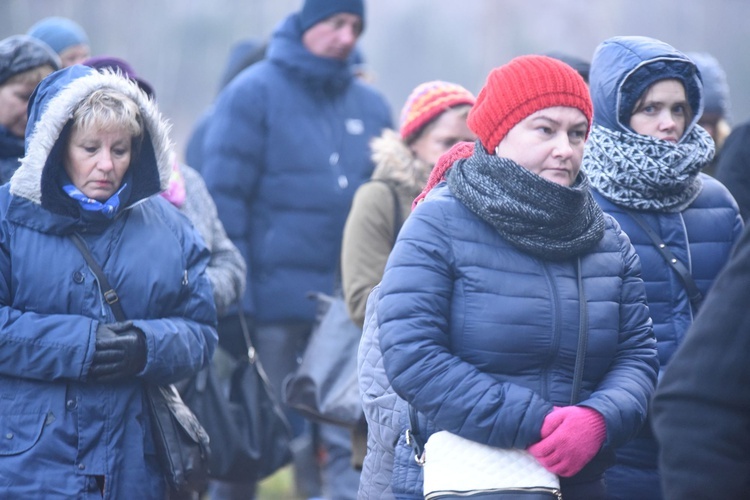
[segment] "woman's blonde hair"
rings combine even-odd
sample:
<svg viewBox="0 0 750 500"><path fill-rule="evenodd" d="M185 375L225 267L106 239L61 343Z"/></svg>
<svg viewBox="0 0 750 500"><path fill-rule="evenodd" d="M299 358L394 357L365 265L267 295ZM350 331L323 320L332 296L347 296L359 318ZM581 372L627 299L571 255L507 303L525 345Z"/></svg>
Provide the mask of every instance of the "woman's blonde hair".
<svg viewBox="0 0 750 500"><path fill-rule="evenodd" d="M112 89L105 88L94 91L78 104L73 113L73 127L80 130L102 129L100 130L122 129L128 131L134 139L142 137L144 128L141 114L137 105L131 98L120 92Z"/></svg>
<svg viewBox="0 0 750 500"><path fill-rule="evenodd" d="M53 67L47 64L41 65L14 75L9 78L4 82L0 86L1 87L5 85L18 83L25 84L30 84L36 86L43 79L54 71Z"/></svg>

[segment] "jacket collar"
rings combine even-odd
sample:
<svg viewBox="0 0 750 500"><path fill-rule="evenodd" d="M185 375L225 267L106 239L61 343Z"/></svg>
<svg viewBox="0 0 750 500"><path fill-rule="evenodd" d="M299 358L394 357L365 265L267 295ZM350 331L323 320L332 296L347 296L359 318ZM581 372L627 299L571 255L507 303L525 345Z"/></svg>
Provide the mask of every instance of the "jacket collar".
<svg viewBox="0 0 750 500"><path fill-rule="evenodd" d="M307 49L302 42L302 30L300 26L298 14L292 14L282 21L273 34L268 47L267 57L272 62L280 66L302 80L308 88L318 91L337 93L342 92L352 81L354 77L350 62L316 56Z"/></svg>

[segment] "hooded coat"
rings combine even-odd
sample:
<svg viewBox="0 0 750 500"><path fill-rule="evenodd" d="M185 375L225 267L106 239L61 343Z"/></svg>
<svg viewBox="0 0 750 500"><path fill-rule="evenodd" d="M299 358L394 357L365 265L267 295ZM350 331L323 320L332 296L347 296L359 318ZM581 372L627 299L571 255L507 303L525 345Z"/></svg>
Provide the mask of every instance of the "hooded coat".
<svg viewBox="0 0 750 500"><path fill-rule="evenodd" d="M308 292L316 291L332 294L340 253L343 228L355 190L371 176L374 167L370 158L369 141L391 125L390 110L384 98L371 87L354 76L348 62L315 56L303 46L298 14L292 14L272 34L265 59L249 67L232 80L218 97L204 143L204 165L201 170L229 236L242 253L248 268L243 310L260 323L295 321L312 323L315 317L315 301L309 300Z"/></svg>
<svg viewBox="0 0 750 500"><path fill-rule="evenodd" d="M687 208L678 212L640 211L640 215L662 239L673 253L688 269L704 297L727 260L743 226L737 205L727 189L722 184L705 174L699 174L702 190ZM693 310L687 293L678 276L666 262L649 237L631 216L632 209L618 205L604 197L594 188L594 196L604 211L614 217L628 235L639 256L662 369L667 365L672 355L681 343L697 312ZM664 43L644 37L615 38L598 49L596 65L592 65L590 88L595 111L594 124L616 131L629 131L629 126L618 113L619 104L626 99L634 103L640 96L626 95L623 88L628 75L638 76L637 69L662 61L690 62L686 56ZM607 472L608 487L613 498L659 498L656 443L652 436L650 426L646 425L638 437L617 451L618 464ZM703 110L703 88L697 79L688 83L686 91L692 110ZM583 169L590 171L599 167L584 154ZM684 138L696 124L700 112L696 112L683 134Z"/></svg>
<svg viewBox="0 0 750 500"><path fill-rule="evenodd" d="M182 214L156 193L167 187L171 166L168 127L156 108L134 84L114 74L102 74L84 66L74 66L54 73L40 83L32 97L25 158L9 183L0 188L0 402L0 489L7 498L103 498L96 481L103 478L104 498L164 498L166 484L157 464L143 383L167 384L187 377L209 362L217 340L211 288L205 273L209 255L200 237ZM116 216L109 220L97 213L86 213L60 187L65 174L62 160L71 126L72 112L85 96L100 88L117 89L137 103L146 130L139 152L134 154L124 180L131 185ZM145 336L147 355L145 368L133 378L116 383L96 383L87 378L94 357L97 325L116 321L81 253L67 236L75 232L82 236L119 296L125 314Z"/></svg>

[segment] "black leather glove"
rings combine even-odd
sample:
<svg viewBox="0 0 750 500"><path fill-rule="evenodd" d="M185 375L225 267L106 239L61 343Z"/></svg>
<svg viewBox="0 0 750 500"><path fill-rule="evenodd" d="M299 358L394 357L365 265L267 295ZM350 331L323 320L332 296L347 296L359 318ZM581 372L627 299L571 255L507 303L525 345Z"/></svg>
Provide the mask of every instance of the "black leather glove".
<svg viewBox="0 0 750 500"><path fill-rule="evenodd" d="M92 380L100 382L114 382L130 377L142 371L146 363L146 345L145 336L142 331L135 327L129 322L106 324L100 324L97 329L94 358L88 375Z"/></svg>

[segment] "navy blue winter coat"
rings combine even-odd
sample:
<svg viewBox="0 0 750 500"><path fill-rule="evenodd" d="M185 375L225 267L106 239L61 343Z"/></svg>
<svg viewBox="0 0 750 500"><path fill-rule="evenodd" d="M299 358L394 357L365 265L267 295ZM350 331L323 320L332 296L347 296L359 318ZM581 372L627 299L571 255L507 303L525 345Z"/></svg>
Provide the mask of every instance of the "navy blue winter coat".
<svg viewBox="0 0 750 500"><path fill-rule="evenodd" d="M583 286L587 313L588 343L579 404L597 410L605 417L607 433L605 448L617 446L633 436L645 420L648 401L654 389L658 365L652 329L638 259L628 239L613 219L607 217L604 238L589 252L580 256L581 275L577 272L578 258L557 262L541 260L519 250L453 196L445 185L437 188L408 217L386 266L377 312L384 367L394 390L427 418L423 428L447 430L468 439L496 447L524 449L539 440L543 421L554 405L563 406L571 403L572 383L580 325L579 278ZM402 431L396 448L392 484L394 495L421 494L421 484ZM590 475L589 480L600 477L605 465L602 452L579 475Z"/></svg>
<svg viewBox="0 0 750 500"><path fill-rule="evenodd" d="M639 212L641 216L660 237L672 252L688 269L704 297L728 259L735 242L739 239L743 225L736 202L724 185L707 175L700 174L703 187L696 199L683 212ZM604 211L614 217L628 235L639 256L662 369L666 367L674 352L681 343L697 312L692 309L685 287L645 232L629 214L628 209L610 202L594 190L594 195ZM624 78L638 67L663 59L687 60L686 56L664 43L641 37L616 38L600 51L597 67L592 67L591 92L595 110L594 123L612 130L628 130L627 124L621 121L616 109L622 99ZM638 437L617 451L617 465L607 472L608 484L612 498L661 498L657 465L657 445L651 433L650 425L646 425ZM696 83L686 91L693 110L702 109L703 89ZM696 125L699 116L694 116L686 128L685 135ZM597 168L585 155L583 168Z"/></svg>
<svg viewBox="0 0 750 500"><path fill-rule="evenodd" d="M205 271L209 255L202 240L183 215L160 196L152 196L167 186L171 167L168 128L155 107L135 85L118 75L103 75L87 67L75 66L52 74L41 83L32 97L26 155L10 182L0 189L0 426L0 496L7 498L102 498L95 476L103 476L104 498L163 499L166 484L157 465L143 386L144 382L163 384L186 378L209 362L217 340L212 292ZM129 197L113 220L83 212L61 189L62 159L72 110L84 97L100 87L118 90L137 102L146 132L138 157L134 155L125 178L131 185ZM76 232L81 234L120 298L125 314L145 334L147 353L145 368L131 380L114 383L97 383L89 380L98 324L116 321L110 308L102 298L95 276L67 235Z"/></svg>
<svg viewBox="0 0 750 500"><path fill-rule="evenodd" d="M344 225L354 193L359 185L370 177L373 169L368 142L391 124L390 111L382 96L353 75L348 62L314 56L303 46L297 14L293 14L280 25L272 36L266 58L245 70L232 80L218 97L205 138L203 174L229 236L242 253L248 265L247 287L244 299L245 312L253 314L258 322L301 321L313 322L316 304L306 296L311 290L332 293Z"/></svg>

